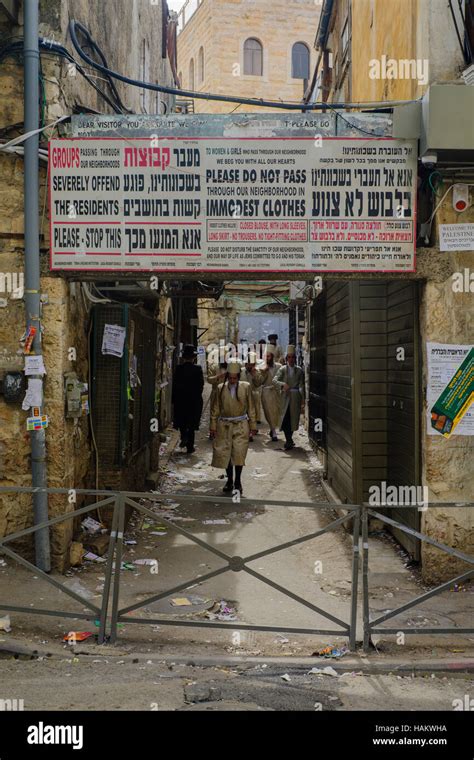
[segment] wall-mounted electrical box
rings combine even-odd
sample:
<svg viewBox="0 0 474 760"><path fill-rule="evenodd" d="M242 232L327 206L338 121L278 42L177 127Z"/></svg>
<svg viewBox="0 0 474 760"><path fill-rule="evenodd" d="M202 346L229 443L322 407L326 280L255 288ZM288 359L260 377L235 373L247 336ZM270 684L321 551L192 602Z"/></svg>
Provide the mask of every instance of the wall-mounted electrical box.
<svg viewBox="0 0 474 760"><path fill-rule="evenodd" d="M81 400L83 384L78 379L76 373L70 372L65 375L66 410L66 418L73 419L80 418L82 415L82 405Z"/></svg>
<svg viewBox="0 0 474 760"><path fill-rule="evenodd" d="M422 125L420 145L420 155L422 156L428 152L434 152L449 151L447 158L455 153L468 152L474 156L474 147L472 117L474 110L474 87L463 84L435 84L430 86L422 100Z"/></svg>

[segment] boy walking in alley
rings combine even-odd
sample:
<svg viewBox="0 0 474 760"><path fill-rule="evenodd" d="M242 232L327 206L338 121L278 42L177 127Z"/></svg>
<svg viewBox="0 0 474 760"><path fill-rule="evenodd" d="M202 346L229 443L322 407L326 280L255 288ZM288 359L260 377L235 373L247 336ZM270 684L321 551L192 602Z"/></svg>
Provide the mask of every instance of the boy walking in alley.
<svg viewBox="0 0 474 760"><path fill-rule="evenodd" d="M251 387L249 383L240 381L241 365L236 362L229 362L224 383L220 384L211 410L210 421L210 436L214 440L212 466L226 470L227 481L223 489L225 493L232 493L234 488L243 493L241 478L242 470L245 464L249 443L249 434L256 434L256 419Z"/></svg>

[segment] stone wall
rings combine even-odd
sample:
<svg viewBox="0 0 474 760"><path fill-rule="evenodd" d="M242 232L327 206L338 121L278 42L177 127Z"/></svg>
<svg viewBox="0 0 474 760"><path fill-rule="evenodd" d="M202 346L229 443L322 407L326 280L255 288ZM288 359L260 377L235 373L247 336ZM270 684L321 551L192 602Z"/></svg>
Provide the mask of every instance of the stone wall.
<svg viewBox="0 0 474 760"><path fill-rule="evenodd" d="M190 60L194 59L195 79L195 90L237 96L298 102L303 98L303 79L292 79L291 58L292 46L299 41L306 43L310 52L310 69L311 75L315 64L314 37L319 19L320 6L312 0L212 0L204 0L178 36L178 71L182 73L182 87L190 89ZM245 40L250 37L257 38L263 46L263 77L243 75L243 48ZM232 108L231 104L196 99L194 103L195 111L203 113L229 113ZM199 51L202 46L204 53L204 80L200 79L199 64ZM252 106L241 106L239 112L249 112L263 110Z"/></svg>
<svg viewBox="0 0 474 760"><path fill-rule="evenodd" d="M453 288L453 274L468 269L473 276L471 252L440 253L438 245L432 251L432 256L445 265L443 281L426 281L420 311L420 319L423 361L424 414L426 412L426 385L427 381L426 342L433 342L474 345L474 277L471 283L471 291L457 293ZM423 416L422 426L423 484L429 487L430 502L442 501L447 502L474 501L474 437L453 434L449 439L426 434L426 422ZM430 508L422 514L422 530L437 540L468 553L474 554L473 508ZM437 582L452 577L467 568L464 564L424 542L422 546L423 577L431 582ZM452 207L452 194L449 193L438 214L434 224L437 237L437 223L474 223L474 208L459 215ZM437 192L444 193L447 188L443 187Z"/></svg>
<svg viewBox="0 0 474 760"><path fill-rule="evenodd" d="M216 301L204 299L198 301L198 309L199 326L201 334L204 329L207 331L202 335L201 345L218 344L221 339L227 342L237 343L238 337L238 315L234 305L229 301L228 297L222 297Z"/></svg>
<svg viewBox="0 0 474 760"><path fill-rule="evenodd" d="M64 373L75 370L81 381L88 382L88 340L89 316L79 287L48 272L49 240L48 211L45 199L46 169L42 163L40 204L41 290L44 297L42 317L44 358L47 371L44 384L44 411L50 418L46 434L48 482L49 487L79 488L93 485L94 477L88 418L83 418L77 423L65 419ZM105 0L100 3L91 3L86 0L42 0L40 6L40 33L73 50L67 32L68 19L75 18L87 26L105 54L111 68L134 77L171 84L172 78L168 60L162 58L161 3L152 4L147 0ZM24 220L23 215L23 158L1 154L0 159L0 273L23 273ZM62 60L42 56L46 95L45 124L65 114L70 114L75 106L85 106L107 114L111 109L85 80ZM26 414L19 404L7 405L0 395L0 486L31 486L30 442L26 427ZM25 328L24 301L13 299L10 293L0 293L0 376L6 369L21 370L23 366L22 350L19 342ZM9 58L0 65L0 129L20 125L4 134L13 137L22 132L23 112L23 70L17 59ZM0 536L28 527L32 522L31 496L0 496ZM62 571L67 567L72 525L59 524L51 532L52 567ZM154 113L163 110L155 96L150 94L144 103L140 89L116 84L125 105L133 111ZM69 504L66 495L49 497L49 516L73 510L76 505ZM21 18L19 27L12 27L0 14L0 31L3 36L22 35ZM144 475L145 460L137 457L136 475ZM71 346L76 349L77 362L69 361L68 350ZM51 128L42 138L42 144L59 132ZM144 41L147 49L147 65L144 73L142 62ZM32 554L32 539L22 544ZM170 105L170 98L162 97Z"/></svg>

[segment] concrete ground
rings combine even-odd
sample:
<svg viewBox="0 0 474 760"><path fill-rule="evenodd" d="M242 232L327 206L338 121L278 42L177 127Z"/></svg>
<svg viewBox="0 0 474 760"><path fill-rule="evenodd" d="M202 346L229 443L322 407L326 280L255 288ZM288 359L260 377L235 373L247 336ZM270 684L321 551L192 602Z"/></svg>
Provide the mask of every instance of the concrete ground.
<svg viewBox="0 0 474 760"><path fill-rule="evenodd" d="M1 683L23 684L33 710L44 700L53 709L121 704L147 710L146 700L154 701L153 669L164 700L158 709L177 709L184 704L182 685L199 671L198 681L223 680L219 701L232 700L243 688L249 700L263 707L271 705L262 695L268 681L275 710L287 699L287 709L311 709L311 702L323 701L327 709L352 709L359 698L359 709L410 709L411 699L424 709L442 709L468 685L444 680L445 673L429 678L382 674L351 675L369 662L390 668L393 663L446 662L446 669L466 669L472 662L474 636L442 635L374 636L375 649L368 658L351 655L333 661L314 657L292 675L290 671L299 657L309 658L326 645L341 647L348 643L339 626L245 572L226 572L202 583L199 577L226 564L223 560L174 530L173 524L231 556L247 556L320 529L336 518L321 485L321 466L312 453L302 427L295 437L297 448L285 453L281 433L279 443L271 443L265 423L250 450L243 476L244 498L236 504L230 496L225 504L213 503L212 496L222 496L222 473L210 467L212 446L207 437L208 412L206 408L195 454L188 456L175 447L177 434L173 433L166 448L170 457L160 489L168 495L160 504L144 503L154 511L154 519L135 514L127 527L125 549L123 560L131 563L140 559L157 559L159 568L141 565L121 570L120 607L144 602L131 616L157 622L120 625L117 647L98 647L92 638L78 646L70 663L63 661L72 651L61 639L69 630L98 632L92 621L10 613L12 632L0 632L0 650L14 649L14 644L39 651L40 661L9 660L0 662ZM341 620L349 621L350 608L352 547L350 535L340 527L315 539L250 562L251 568ZM396 607L424 590L402 551L388 534L376 534L369 538L371 615ZM31 607L80 610L80 605L8 560L0 570L0 599ZM414 626L472 625L472 588L466 585L464 592L446 592L400 615L389 625ZM58 578L100 605L105 565L92 563ZM223 601L231 612L227 630L160 625L160 618L206 624ZM334 632L305 635L281 632L239 631L239 624L318 629ZM322 509L245 504L250 498L327 503ZM343 679L307 674L311 666L322 667L344 664L348 674ZM209 495L208 501L176 505L172 499L177 491ZM190 586L159 602L146 602L152 595L188 582ZM113 687L123 679L131 686L126 699L117 697ZM188 658L211 658L202 668L189 670ZM241 658L259 658L257 663L240 673ZM181 658L182 662L167 673L170 658ZM167 661L160 676L156 657ZM278 658L266 670L262 658ZM212 665L213 658L224 658L218 668ZM149 684L137 698L139 684ZM226 664L233 657L240 658L235 666ZM187 603L176 607L176 599L185 599ZM359 586L359 620L362 600ZM280 678L289 672L289 681Z"/></svg>
<svg viewBox="0 0 474 760"><path fill-rule="evenodd" d="M119 710L156 711L190 709L213 710L341 711L348 710L415 711L428 710L450 712L472 692L472 680L461 674L365 674L359 669L331 675L311 673L311 667L270 661L229 663L219 662L205 666L193 662L190 658L183 662L147 656L140 657L87 655L68 656L66 652L64 658L42 658L26 661L11 658L0 661L0 699L24 699L24 709L28 711L99 710ZM328 667L330 663L313 662L313 666Z"/></svg>

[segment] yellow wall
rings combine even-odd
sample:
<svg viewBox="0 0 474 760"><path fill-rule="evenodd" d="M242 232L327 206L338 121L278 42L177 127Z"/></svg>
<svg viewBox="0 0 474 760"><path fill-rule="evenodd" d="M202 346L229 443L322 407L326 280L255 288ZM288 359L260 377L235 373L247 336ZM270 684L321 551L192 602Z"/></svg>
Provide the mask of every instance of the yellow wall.
<svg viewBox="0 0 474 760"><path fill-rule="evenodd" d="M352 82L354 102L369 101L411 99L418 97L422 92L416 80L408 79L372 79L369 75L369 62L373 59L381 59L384 54L389 59L416 59L416 32L418 0L356 0L352 18Z"/></svg>

